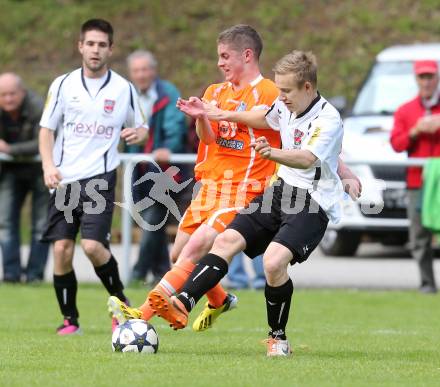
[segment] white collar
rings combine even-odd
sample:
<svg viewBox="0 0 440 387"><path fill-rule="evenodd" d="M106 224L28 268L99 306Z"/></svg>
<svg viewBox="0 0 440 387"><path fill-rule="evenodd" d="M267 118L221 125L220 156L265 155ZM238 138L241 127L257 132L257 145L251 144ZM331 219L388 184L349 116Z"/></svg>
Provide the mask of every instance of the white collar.
<svg viewBox="0 0 440 387"><path fill-rule="evenodd" d="M253 88L254 87L262 80L263 80L263 77L260 73L257 77L257 78L250 82L250 84Z"/></svg>
<svg viewBox="0 0 440 387"><path fill-rule="evenodd" d="M249 84L251 87L255 87L260 81L264 79L262 75L260 73L254 80L249 83ZM228 82L229 86L233 86L234 85L230 82Z"/></svg>

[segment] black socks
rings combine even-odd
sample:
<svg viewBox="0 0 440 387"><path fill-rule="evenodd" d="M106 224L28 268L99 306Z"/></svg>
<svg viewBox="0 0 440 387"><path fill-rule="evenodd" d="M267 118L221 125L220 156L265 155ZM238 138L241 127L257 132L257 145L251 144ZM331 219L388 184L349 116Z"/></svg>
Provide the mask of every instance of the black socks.
<svg viewBox="0 0 440 387"><path fill-rule="evenodd" d="M120 279L117 262L112 254L109 261L103 265L94 268L97 275L100 279L104 286L107 290L109 294L118 297L122 301L127 301L127 300L123 292L124 287Z"/></svg>
<svg viewBox="0 0 440 387"><path fill-rule="evenodd" d="M192 310L196 304L204 294L216 285L226 274L228 270L228 264L224 259L214 254L210 253L203 257L200 261L182 288L178 298L184 305L188 312Z"/></svg>
<svg viewBox="0 0 440 387"><path fill-rule="evenodd" d="M56 295L61 312L66 320L67 318L71 324L79 326L78 321L79 313L76 304L76 298L78 285L74 270L64 275L53 275L53 281ZM120 279L119 275L117 262L112 255L106 264L94 268L96 273L109 293L116 296L124 302L127 300L123 292L123 285Z"/></svg>
<svg viewBox="0 0 440 387"><path fill-rule="evenodd" d="M74 270L68 273L63 275L53 275L53 282L59 306L64 318L69 320L71 324L79 326L78 321L79 313L76 306L77 282Z"/></svg>
<svg viewBox="0 0 440 387"><path fill-rule="evenodd" d="M268 335L278 339L285 340L286 338L285 331L289 315L291 300L293 292L293 284L290 278L285 284L278 287L271 287L266 282L265 293L268 323L271 329Z"/></svg>

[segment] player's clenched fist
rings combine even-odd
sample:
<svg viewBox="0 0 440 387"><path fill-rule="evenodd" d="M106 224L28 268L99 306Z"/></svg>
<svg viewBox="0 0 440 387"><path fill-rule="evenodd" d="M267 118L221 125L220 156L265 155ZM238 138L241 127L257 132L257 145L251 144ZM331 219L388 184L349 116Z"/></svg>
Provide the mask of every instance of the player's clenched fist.
<svg viewBox="0 0 440 387"><path fill-rule="evenodd" d="M256 139L254 143L253 141L250 145L255 148L255 149L261 156L262 157L266 159L270 158L271 152L271 147L269 143L266 138L266 137L263 136Z"/></svg>
<svg viewBox="0 0 440 387"><path fill-rule="evenodd" d="M142 142L143 141L148 137L148 133L147 129L143 127L140 127L136 129L134 128L124 128L121 132L121 138L126 141L127 144L130 145Z"/></svg>
<svg viewBox="0 0 440 387"><path fill-rule="evenodd" d="M51 189L57 188L59 184L62 179L62 177L58 169L54 166L48 166L50 167L45 167L43 171L44 173L44 181L46 186Z"/></svg>

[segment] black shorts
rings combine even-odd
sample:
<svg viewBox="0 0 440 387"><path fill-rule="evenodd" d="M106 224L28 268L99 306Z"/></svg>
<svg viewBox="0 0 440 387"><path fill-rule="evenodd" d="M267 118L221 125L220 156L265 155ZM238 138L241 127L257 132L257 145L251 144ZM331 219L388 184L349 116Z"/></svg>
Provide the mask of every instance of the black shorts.
<svg viewBox="0 0 440 387"><path fill-rule="evenodd" d="M328 218L323 209L311 197L307 190L290 186L280 179L272 186L267 188L263 195L256 197L245 209L241 210L227 228L237 230L246 240L245 254L253 258L263 253L271 242L277 242L289 249L293 255L292 263L305 261L320 242L327 228Z"/></svg>
<svg viewBox="0 0 440 387"><path fill-rule="evenodd" d="M45 231L42 237L42 241L51 242L63 239L75 240L79 230L81 230L81 239L89 239L101 242L107 247L109 246L111 228L115 197L116 177L116 170L101 174L72 183L66 184L65 188L54 191L51 195L49 200L48 217Z"/></svg>

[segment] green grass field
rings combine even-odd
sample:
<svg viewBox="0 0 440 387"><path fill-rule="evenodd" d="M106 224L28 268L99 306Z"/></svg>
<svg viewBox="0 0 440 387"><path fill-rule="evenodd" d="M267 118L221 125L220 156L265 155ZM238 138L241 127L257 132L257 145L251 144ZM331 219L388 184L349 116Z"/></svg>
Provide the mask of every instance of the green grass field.
<svg viewBox="0 0 440 387"><path fill-rule="evenodd" d="M0 386L197 386L404 386L432 386L440 384L440 297L419 295L415 292L379 292L331 290L296 290L288 332L294 351L294 357L269 359L265 357L265 348L260 342L267 334L263 293L252 291L237 292L240 298L239 309L224 315L215 327L205 333L194 333L189 328L174 333L163 321L156 318L152 320L160 338L159 352L155 355L111 353L110 321L106 313L106 292L97 285L80 285L79 304L83 336L57 337L53 331L60 321L53 291L50 285L28 287L1 285L0 290ZM143 301L146 290L130 288L127 293L135 304Z"/></svg>

